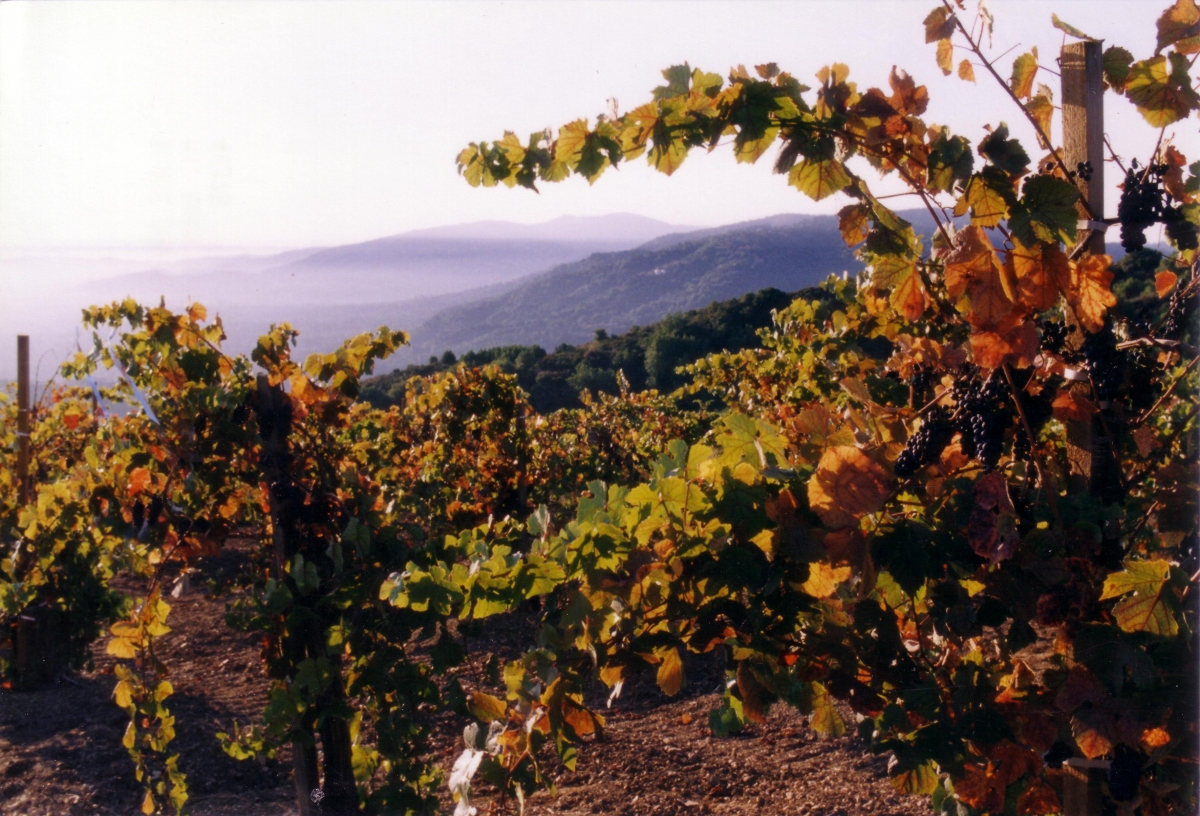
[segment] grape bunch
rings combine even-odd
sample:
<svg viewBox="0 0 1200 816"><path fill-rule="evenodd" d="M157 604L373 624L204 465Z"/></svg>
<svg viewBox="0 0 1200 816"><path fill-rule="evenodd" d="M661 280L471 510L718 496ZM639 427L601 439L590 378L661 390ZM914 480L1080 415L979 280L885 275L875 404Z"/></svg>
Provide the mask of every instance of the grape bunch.
<svg viewBox="0 0 1200 816"><path fill-rule="evenodd" d="M909 383L914 393L918 398L925 393L933 379L933 372L932 367L921 363L918 363L912 366L912 372L909 379Z"/></svg>
<svg viewBox="0 0 1200 816"><path fill-rule="evenodd" d="M993 470L998 463L1003 450L1004 432L1012 425L1013 413L1008 400L1008 387L1002 379L993 375L983 382L972 372L970 377L961 377L955 382L952 391L956 404L956 428L962 435L962 446L964 453L978 461L987 473Z"/></svg>
<svg viewBox="0 0 1200 816"><path fill-rule="evenodd" d="M1065 345L1067 337L1076 330L1074 326L1056 321L1048 321L1041 327L1042 347L1050 353L1060 353Z"/></svg>
<svg viewBox="0 0 1200 816"><path fill-rule="evenodd" d="M1169 301L1168 314L1163 327L1163 336L1168 339L1179 339L1184 333L1188 327L1194 325L1197 303L1200 298L1200 291L1188 285L1187 281L1181 280L1177 285Z"/></svg>
<svg viewBox="0 0 1200 816"><path fill-rule="evenodd" d="M1092 381L1098 400L1108 401L1117 395L1124 381L1125 373L1125 354L1116 349L1117 340L1110 325L1106 323L1102 330L1086 336L1080 349L1084 358L1084 367Z"/></svg>
<svg viewBox="0 0 1200 816"><path fill-rule="evenodd" d="M1144 230L1161 220L1163 211L1163 191L1161 178L1166 166L1155 166L1150 168L1151 172L1139 173L1136 158L1127 172L1116 212L1121 225L1121 243L1126 252L1132 253L1143 248L1146 242Z"/></svg>
<svg viewBox="0 0 1200 816"><path fill-rule="evenodd" d="M896 475L902 478L910 476L922 467L937 461L953 437L954 429L947 410L940 406L935 406L929 410L917 432L910 437L905 448L897 459L894 467Z"/></svg>
<svg viewBox="0 0 1200 816"><path fill-rule="evenodd" d="M1179 251L1196 250L1200 245L1197 227L1187 219L1181 206L1164 208L1162 219L1168 239Z"/></svg>

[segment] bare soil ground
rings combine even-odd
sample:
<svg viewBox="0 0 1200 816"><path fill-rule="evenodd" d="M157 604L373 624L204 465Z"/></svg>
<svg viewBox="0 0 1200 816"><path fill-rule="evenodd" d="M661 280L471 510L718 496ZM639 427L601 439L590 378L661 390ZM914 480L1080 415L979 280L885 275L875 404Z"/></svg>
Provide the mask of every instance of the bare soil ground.
<svg viewBox="0 0 1200 816"><path fill-rule="evenodd" d="M869 755L854 736L819 741L797 712L778 707L765 723L733 738L714 739L707 726L707 712L719 704L719 672L699 664L689 675L689 687L678 699L667 699L649 682L634 683L606 714L605 739L582 747L576 772L556 771L557 796L542 791L529 798L528 814L685 816L692 814L828 816L903 816L930 812L925 799L897 795L886 780L886 760ZM213 598L203 579L230 580L246 560L246 550L235 543L216 558L207 559L191 591L172 601L171 634L161 640L160 654L170 668L175 694L167 703L176 718L176 749L190 788L189 812L198 816L281 816L295 813L288 753L267 764L234 761L222 752L214 733L228 729L235 718L245 725L257 721L268 691L255 638L232 630L224 622L225 604L239 593ZM106 638L93 646L94 666L41 690L17 693L0 691L0 813L4 816L125 816L139 813L140 799L131 761L120 743L127 719L112 699L111 659L104 654ZM526 629L517 621L490 630L481 641L471 641L472 663L463 672L478 678L492 653L505 658L521 647ZM434 756L447 772L461 749L462 718L446 713L435 718ZM483 789L474 804L486 815L492 802ZM454 810L447 793L442 789L443 812Z"/></svg>

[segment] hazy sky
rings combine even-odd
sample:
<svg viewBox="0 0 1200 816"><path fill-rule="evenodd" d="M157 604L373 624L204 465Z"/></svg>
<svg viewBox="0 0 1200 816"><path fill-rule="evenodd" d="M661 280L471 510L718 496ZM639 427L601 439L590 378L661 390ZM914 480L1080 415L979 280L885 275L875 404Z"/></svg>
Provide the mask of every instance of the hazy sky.
<svg viewBox="0 0 1200 816"><path fill-rule="evenodd" d="M602 111L613 96L623 110L645 101L666 66L682 61L725 74L732 65L775 61L805 81L829 61L846 61L860 86L883 85L894 63L929 85L933 102L926 116L977 141L986 122L1004 118L1027 138L1018 113L979 69L979 88L940 75L920 24L934 0L753 3L685 2L25 2L0 2L0 249L110 247L296 247L351 242L433 225L486 219L540 222L559 215L629 211L681 224L716 224L787 211L831 211L845 203L837 198L816 206L762 167L736 166L728 153L692 157L670 180L637 161L589 186L581 178L542 187L541 196L522 190L469 188L455 173L454 156L469 141L530 132ZM1063 36L1049 26L1052 11L1091 34L1146 56L1153 50L1154 20L1167 1L1096 2L993 0L996 52L1020 44L1001 61L1006 77L1014 55L1039 44L1044 64L1052 66ZM1152 144L1153 136L1124 101L1106 96L1106 127L1119 151ZM1179 128L1178 142L1190 156L1199 144L1194 117ZM1058 93L1058 78L1043 72L1038 76Z"/></svg>

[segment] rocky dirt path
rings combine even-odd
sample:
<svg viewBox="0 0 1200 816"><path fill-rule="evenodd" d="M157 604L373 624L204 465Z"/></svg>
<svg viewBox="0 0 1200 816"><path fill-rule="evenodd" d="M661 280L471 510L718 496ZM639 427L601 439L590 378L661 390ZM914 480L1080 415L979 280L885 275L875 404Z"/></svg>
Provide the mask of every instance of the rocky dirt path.
<svg viewBox="0 0 1200 816"><path fill-rule="evenodd" d="M607 715L605 740L581 748L577 771L557 773L557 797L541 791L527 802L527 814L666 816L693 814L824 816L902 816L929 812L923 799L896 795L886 779L886 760L865 754L857 738L817 740L796 712L778 707L765 723L736 738L714 739L707 727L707 712L719 703L712 677L701 670L682 699L668 700L647 684L628 690ZM205 580L228 581L246 560L246 550L235 545L206 563L191 592L172 600L171 634L162 639L161 656L170 667L175 693L168 704L176 718L176 749L190 781L189 812L197 816L281 816L293 813L289 757L285 754L272 763L237 762L223 754L214 735L237 719L244 724L257 721L269 684L261 669L256 638L233 631L224 622L225 604L239 593L212 597ZM140 800L131 762L120 743L127 717L112 701L111 663L100 640L93 649L94 666L37 692L0 692L0 813L4 816L135 816ZM434 743L438 762L448 770L461 748L461 718L445 715L438 717ZM472 659L486 663L490 648L503 657L516 646L520 631L500 629L483 642ZM486 815L495 804L480 790L479 812ZM453 810L443 789L443 811Z"/></svg>

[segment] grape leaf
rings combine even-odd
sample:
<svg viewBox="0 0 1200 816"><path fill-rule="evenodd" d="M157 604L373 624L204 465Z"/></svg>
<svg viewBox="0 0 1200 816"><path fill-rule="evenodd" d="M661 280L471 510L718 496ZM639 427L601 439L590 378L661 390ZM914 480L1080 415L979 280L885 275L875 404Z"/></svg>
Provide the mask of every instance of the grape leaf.
<svg viewBox="0 0 1200 816"><path fill-rule="evenodd" d="M1039 174L1028 179L1023 186L1023 195L1014 208L1008 224L1013 234L1023 245L1030 246L1039 241L1054 243L1073 243L1079 216L1075 206L1079 198L1078 189L1070 182L1048 175Z"/></svg>
<svg viewBox="0 0 1200 816"><path fill-rule="evenodd" d="M969 208L972 224L984 227L994 227L1009 217L1010 205L1015 202L1011 181L1006 174L994 167L986 167L983 171L970 177L965 191L956 204L955 215L960 216L967 214Z"/></svg>
<svg viewBox="0 0 1200 816"><path fill-rule="evenodd" d="M1015 96L1022 99L1028 98L1032 92L1034 79L1038 69L1038 59L1036 46L1031 51L1020 55L1014 60L1012 76L1010 80L1010 86Z"/></svg>
<svg viewBox="0 0 1200 816"><path fill-rule="evenodd" d="M808 594L817 598L826 598L832 596L836 591L838 586L851 576L851 566L831 567L828 563L822 562L809 563L809 575L803 586L803 590Z"/></svg>
<svg viewBox="0 0 1200 816"><path fill-rule="evenodd" d="M956 17L946 6L936 6L927 16L923 22L925 29L926 44L946 39L954 33L956 21Z"/></svg>
<svg viewBox="0 0 1200 816"><path fill-rule="evenodd" d="M1177 0L1174 5L1165 10L1157 22L1157 38L1155 54L1159 54L1165 48L1173 45L1178 53L1187 54L1200 52L1200 10L1194 0Z"/></svg>
<svg viewBox="0 0 1200 816"><path fill-rule="evenodd" d="M812 703L813 709L810 722L814 730L823 737L838 737L845 733L845 723L835 706L832 697L821 683L813 681L811 685L813 694Z"/></svg>
<svg viewBox="0 0 1200 816"><path fill-rule="evenodd" d="M1075 38L1088 41L1095 41L1094 39L1077 28L1060 19L1056 14L1052 14L1052 25L1056 28Z"/></svg>
<svg viewBox="0 0 1200 816"><path fill-rule="evenodd" d="M806 159L789 171L789 184L816 201L819 201L846 188L852 180L841 163L835 159L817 160Z"/></svg>
<svg viewBox="0 0 1200 816"><path fill-rule="evenodd" d="M968 59L963 59L959 64L957 73L960 79L974 83L976 80L972 64Z"/></svg>
<svg viewBox="0 0 1200 816"><path fill-rule="evenodd" d="M1028 165L1030 160L1028 155L1018 140L1008 138L1009 132L1006 124L1001 122L992 132L981 141L978 147L978 152L999 169L1013 176L1020 175Z"/></svg>
<svg viewBox="0 0 1200 816"><path fill-rule="evenodd" d="M810 506L828 527L834 528L851 526L863 515L881 510L888 491L888 475L881 466L856 447L848 446L837 446L829 449L822 455L816 471L807 488Z"/></svg>
<svg viewBox="0 0 1200 816"><path fill-rule="evenodd" d="M1037 242L1029 248L1018 243L1007 254L1006 263L1016 281L1017 298L1020 305L1033 314L1050 308L1056 304L1060 294L1068 292L1071 282L1071 271L1069 261L1057 243Z"/></svg>
<svg viewBox="0 0 1200 816"><path fill-rule="evenodd" d="M670 648L657 653L661 659L656 675L657 684L668 696L674 696L679 693L683 683L683 665L677 648Z"/></svg>
<svg viewBox="0 0 1200 816"><path fill-rule="evenodd" d="M1104 51L1102 59L1104 80L1108 87L1119 92L1123 91L1134 60L1133 55L1127 50L1118 46L1112 46Z"/></svg>
<svg viewBox="0 0 1200 816"><path fill-rule="evenodd" d="M947 38L938 41L936 56L936 61L938 66L946 77L952 73L953 67L953 54L954 48L951 39Z"/></svg>
<svg viewBox="0 0 1200 816"><path fill-rule="evenodd" d="M1117 300L1110 287L1114 276L1111 270L1111 257L1107 255L1089 255L1078 261L1071 261L1071 288L1068 294L1068 301L1080 323L1090 332L1097 332L1103 327L1107 310L1116 305Z"/></svg>
<svg viewBox="0 0 1200 816"><path fill-rule="evenodd" d="M1113 614L1120 628L1127 632L1147 632L1158 635L1173 636L1178 633L1178 623L1168 603L1171 597L1168 587L1171 569L1170 562L1157 559L1146 561L1126 560L1123 571L1110 574L1104 582L1104 588L1100 601L1130 595L1114 607Z"/></svg>
<svg viewBox="0 0 1200 816"><path fill-rule="evenodd" d="M507 706L504 701L486 693L477 691L472 693L468 696L467 707L471 715L484 722L502 721L506 716Z"/></svg>
<svg viewBox="0 0 1200 816"><path fill-rule="evenodd" d="M947 294L956 301L956 305L975 329L987 329L996 327L1013 311L1012 286L1008 283L996 253L982 228L973 224L959 231L954 238L954 247L945 259L945 279Z"/></svg>
<svg viewBox="0 0 1200 816"><path fill-rule="evenodd" d="M1154 127L1163 127L1186 118L1194 110L1200 107L1200 97L1191 85L1187 58L1180 53L1174 52L1167 57L1161 55L1132 64L1125 85L1125 94L1136 106L1147 122Z"/></svg>

